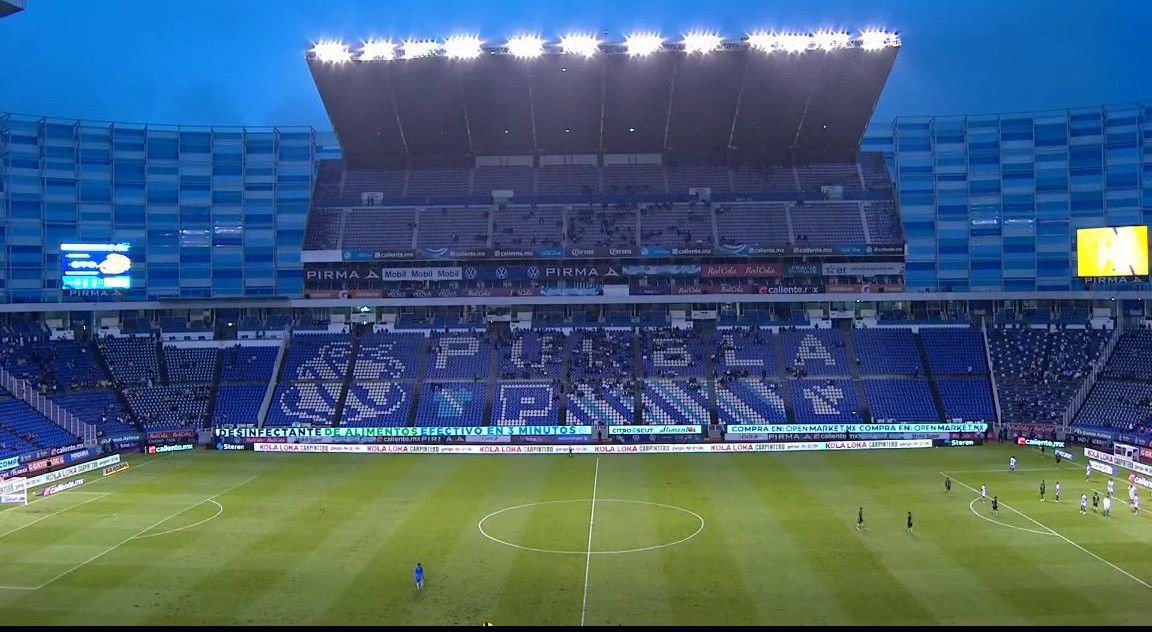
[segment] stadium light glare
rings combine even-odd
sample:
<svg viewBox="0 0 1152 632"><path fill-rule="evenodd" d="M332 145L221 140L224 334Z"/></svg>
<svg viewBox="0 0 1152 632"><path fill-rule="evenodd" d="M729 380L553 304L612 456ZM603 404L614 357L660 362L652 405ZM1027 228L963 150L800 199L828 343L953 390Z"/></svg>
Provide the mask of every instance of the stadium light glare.
<svg viewBox="0 0 1152 632"><path fill-rule="evenodd" d="M638 32L626 36L625 45L629 56L646 56L654 53L660 50L663 45L664 38L657 33L649 32Z"/></svg>
<svg viewBox="0 0 1152 632"><path fill-rule="evenodd" d="M473 59L479 57L482 53L482 47L483 41L477 37L468 35L448 37L444 42L443 49L446 57L453 59Z"/></svg>
<svg viewBox="0 0 1152 632"><path fill-rule="evenodd" d="M396 46L391 40L372 40L364 42L360 50L359 59L364 60L377 60L387 61L395 59L395 50Z"/></svg>
<svg viewBox="0 0 1152 632"><path fill-rule="evenodd" d="M535 58L541 56L544 51L545 40L535 35L522 35L508 39L506 46L510 54L519 58Z"/></svg>
<svg viewBox="0 0 1152 632"><path fill-rule="evenodd" d="M349 62L352 58L352 54L347 45L342 42L335 40L324 40L316 43L313 47L311 52L322 62L339 64Z"/></svg>
<svg viewBox="0 0 1152 632"><path fill-rule="evenodd" d="M847 33L836 31L819 31L813 35L812 40L817 48L827 51L848 47L850 44L850 37Z"/></svg>
<svg viewBox="0 0 1152 632"><path fill-rule="evenodd" d="M862 32L859 37L860 45L863 50L876 51L888 47L899 47L901 44L900 35L875 29Z"/></svg>
<svg viewBox="0 0 1152 632"><path fill-rule="evenodd" d="M588 58L593 57L599 50L600 41L595 36L586 34L568 34L560 39L560 48L567 54L576 54Z"/></svg>
<svg viewBox="0 0 1152 632"><path fill-rule="evenodd" d="M813 37L807 34L793 33L785 33L776 36L776 40L775 47L785 52L792 53L800 53L806 51L813 43Z"/></svg>
<svg viewBox="0 0 1152 632"><path fill-rule="evenodd" d="M406 60L434 55L439 49L439 43L429 40L409 40L403 42L401 47L403 51L402 58Z"/></svg>
<svg viewBox="0 0 1152 632"><path fill-rule="evenodd" d="M719 34L712 32L695 31L685 34L683 41L684 49L687 54L699 53L706 54L717 49L721 46L723 39Z"/></svg>
<svg viewBox="0 0 1152 632"><path fill-rule="evenodd" d="M747 40L751 48L767 52L774 50L774 45L776 38L774 34L764 31L758 31L750 33L747 37Z"/></svg>

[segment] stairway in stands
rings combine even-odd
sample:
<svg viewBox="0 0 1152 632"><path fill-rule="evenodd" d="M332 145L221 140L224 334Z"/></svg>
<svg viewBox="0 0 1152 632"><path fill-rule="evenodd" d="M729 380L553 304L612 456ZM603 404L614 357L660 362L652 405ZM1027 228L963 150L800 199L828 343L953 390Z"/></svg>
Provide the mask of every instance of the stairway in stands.
<svg viewBox="0 0 1152 632"><path fill-rule="evenodd" d="M915 337L916 344L924 374L928 381L933 401L939 416L938 419L945 419L947 414L936 380L933 374L928 352L920 335L917 333Z"/></svg>

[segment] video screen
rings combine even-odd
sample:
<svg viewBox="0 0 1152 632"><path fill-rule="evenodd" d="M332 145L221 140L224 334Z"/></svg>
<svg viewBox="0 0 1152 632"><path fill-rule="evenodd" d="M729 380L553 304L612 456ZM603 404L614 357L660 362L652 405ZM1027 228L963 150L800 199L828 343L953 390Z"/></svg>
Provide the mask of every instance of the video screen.
<svg viewBox="0 0 1152 632"><path fill-rule="evenodd" d="M118 244L60 244L62 268L61 286L65 289L83 290L131 289L130 273L132 265L129 243Z"/></svg>
<svg viewBox="0 0 1152 632"><path fill-rule="evenodd" d="M1148 226L1135 226L1108 227L1081 229L1077 230L1078 277L1100 277L1145 276L1149 274L1149 255Z"/></svg>

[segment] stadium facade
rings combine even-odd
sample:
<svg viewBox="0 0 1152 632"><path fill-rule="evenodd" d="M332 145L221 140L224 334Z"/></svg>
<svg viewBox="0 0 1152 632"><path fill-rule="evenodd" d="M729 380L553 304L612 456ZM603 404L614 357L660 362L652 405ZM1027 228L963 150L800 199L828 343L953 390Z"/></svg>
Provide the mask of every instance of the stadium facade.
<svg viewBox="0 0 1152 632"><path fill-rule="evenodd" d="M318 164L341 157L334 135L307 128L174 127L53 119L14 114L0 116L0 206L5 226L0 254L0 298L6 303L57 303L65 298L60 285L60 243L135 243L132 288L114 297L122 301L206 298L303 297L304 281L300 255ZM1085 227L1152 223L1152 105L1142 103L1042 113L898 119L869 125L860 150L883 154L894 182L907 246L905 279L909 292L1049 292L1091 289L1148 291L1147 282L1088 287L1076 275L1075 230Z"/></svg>
<svg viewBox="0 0 1152 632"><path fill-rule="evenodd" d="M908 248L906 280L910 288L929 291L1060 291L1086 288L1077 277L1075 238L1077 228L1152 224L1152 104L1139 103L1027 114L909 117L870 125L861 149L884 153L896 182ZM1128 284L1107 289L1148 289L1147 284Z"/></svg>

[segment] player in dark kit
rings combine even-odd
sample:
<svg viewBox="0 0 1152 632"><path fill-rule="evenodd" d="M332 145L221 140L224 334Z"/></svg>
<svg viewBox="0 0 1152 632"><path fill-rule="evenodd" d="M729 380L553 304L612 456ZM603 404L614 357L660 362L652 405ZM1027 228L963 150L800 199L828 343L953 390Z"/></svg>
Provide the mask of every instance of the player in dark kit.
<svg viewBox="0 0 1152 632"><path fill-rule="evenodd" d="M944 483L946 494L950 494L952 483L950 477L946 477Z"/></svg>
<svg viewBox="0 0 1152 632"><path fill-rule="evenodd" d="M1097 512L1099 503L1099 497L1098 492L1094 491L1093 493L1092 500L1093 512Z"/></svg>
<svg viewBox="0 0 1152 632"><path fill-rule="evenodd" d="M993 516L998 516L998 496L994 496L992 503L992 510Z"/></svg>
<svg viewBox="0 0 1152 632"><path fill-rule="evenodd" d="M1044 498L1046 490L1046 481L1042 480L1041 484L1040 485L1040 500L1044 502Z"/></svg>
<svg viewBox="0 0 1152 632"><path fill-rule="evenodd" d="M859 531L864 528L864 524L863 509L861 506L858 511L858 518L856 527Z"/></svg>
<svg viewBox="0 0 1152 632"><path fill-rule="evenodd" d="M912 534L913 526L913 519L912 512L909 511L907 515L907 532Z"/></svg>

